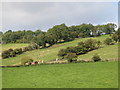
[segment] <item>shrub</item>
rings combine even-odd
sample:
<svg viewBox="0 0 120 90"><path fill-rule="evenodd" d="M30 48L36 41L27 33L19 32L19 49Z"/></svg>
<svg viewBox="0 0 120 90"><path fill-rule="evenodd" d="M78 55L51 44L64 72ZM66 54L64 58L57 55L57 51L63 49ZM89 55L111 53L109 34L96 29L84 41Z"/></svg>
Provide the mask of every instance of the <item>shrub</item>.
<svg viewBox="0 0 120 90"><path fill-rule="evenodd" d="M113 45L114 44L111 38L107 38L104 40L104 44L109 45Z"/></svg>
<svg viewBox="0 0 120 90"><path fill-rule="evenodd" d="M29 51L29 48L28 47L24 47L23 50L23 52Z"/></svg>
<svg viewBox="0 0 120 90"><path fill-rule="evenodd" d="M80 45L84 46L86 44L82 41L78 43L78 46L82 46Z"/></svg>
<svg viewBox="0 0 120 90"><path fill-rule="evenodd" d="M28 52L29 51L33 50L32 46L29 45L27 48L28 48Z"/></svg>
<svg viewBox="0 0 120 90"><path fill-rule="evenodd" d="M92 58L93 61L96 62L101 61L101 57L100 59L99 55L95 54Z"/></svg>
<svg viewBox="0 0 120 90"><path fill-rule="evenodd" d="M113 40L117 42L118 40L118 35L117 34L113 34L112 37Z"/></svg>
<svg viewBox="0 0 120 90"><path fill-rule="evenodd" d="M29 63L33 62L33 59L31 57L25 56L27 57L23 57L21 60L21 64L24 65L27 63Z"/></svg>
<svg viewBox="0 0 120 90"><path fill-rule="evenodd" d="M8 58L9 57L9 53L8 50L6 50L2 52L2 59Z"/></svg>
<svg viewBox="0 0 120 90"><path fill-rule="evenodd" d="M19 54L23 53L22 48L18 48L14 50L15 54Z"/></svg>
<svg viewBox="0 0 120 90"><path fill-rule="evenodd" d="M67 62L72 62L77 60L77 56L76 53L66 53L68 54L64 57L69 61Z"/></svg>
<svg viewBox="0 0 120 90"><path fill-rule="evenodd" d="M31 45L33 49L39 49L39 45L35 44L37 43L32 43Z"/></svg>
<svg viewBox="0 0 120 90"><path fill-rule="evenodd" d="M96 46L96 40L92 39L87 39L89 40L85 41L85 46L89 52L90 51L96 49L95 44Z"/></svg>
<svg viewBox="0 0 120 90"><path fill-rule="evenodd" d="M75 52L77 55L84 54L87 52L87 48L83 46L76 46L74 50L75 50Z"/></svg>
<svg viewBox="0 0 120 90"><path fill-rule="evenodd" d="M67 53L65 49L61 49L58 53L58 56L63 58Z"/></svg>

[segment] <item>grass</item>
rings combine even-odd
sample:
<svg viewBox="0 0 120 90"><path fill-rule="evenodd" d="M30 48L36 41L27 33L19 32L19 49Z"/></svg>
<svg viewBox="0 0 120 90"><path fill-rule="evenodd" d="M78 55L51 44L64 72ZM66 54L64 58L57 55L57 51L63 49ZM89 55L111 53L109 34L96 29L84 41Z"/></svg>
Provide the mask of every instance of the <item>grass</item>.
<svg viewBox="0 0 120 90"><path fill-rule="evenodd" d="M63 64L45 65L41 65L25 67L3 68L2 71L3 71L2 80L3 88L117 88L118 86L118 63L116 62L96 62L94 63L79 63Z"/></svg>
<svg viewBox="0 0 120 90"><path fill-rule="evenodd" d="M11 48L12 49L21 48L29 45L30 44L22 43L18 44L20 43L15 44L17 43L13 43L11 44L3 44L2 47L2 51L7 50Z"/></svg>
<svg viewBox="0 0 120 90"><path fill-rule="evenodd" d="M64 48L72 46L76 46L78 43L78 42L87 40L88 39L90 38L80 38L72 41L59 44L54 45L51 47L37 50L29 51L26 52L20 55L16 55L18 56L16 57L4 59L2 61L2 65L16 65L20 64L21 60L21 58L25 56L29 56L35 60L35 61L42 60L46 61L53 60L57 58L58 58L57 54L59 50ZM110 58L108 59L117 58L117 44L115 45L107 46L103 45L104 48L101 48L90 52L86 54L82 55L79 56L79 59L91 59L91 55L95 55L93 54L98 53L102 58L103 59ZM108 35L103 35L99 37L95 37L92 39L96 39L102 41L106 39L106 38L110 36Z"/></svg>
<svg viewBox="0 0 120 90"><path fill-rule="evenodd" d="M111 45L107 46L107 45L103 47L105 48L101 48L97 50L93 50L93 51L86 53L88 54L79 55L78 59L86 60L90 60L95 54L98 54L100 57L101 58L105 60L112 59L114 60L118 58L118 44L114 44L116 45Z"/></svg>

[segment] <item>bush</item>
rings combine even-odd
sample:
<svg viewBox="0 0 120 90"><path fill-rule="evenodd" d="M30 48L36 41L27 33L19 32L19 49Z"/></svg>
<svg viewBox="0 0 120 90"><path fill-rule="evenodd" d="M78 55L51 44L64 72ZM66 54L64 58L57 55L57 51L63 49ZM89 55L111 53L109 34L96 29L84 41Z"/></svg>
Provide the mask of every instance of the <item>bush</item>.
<svg viewBox="0 0 120 90"><path fill-rule="evenodd" d="M89 40L85 41L85 46L89 52L90 51L96 49L95 45L96 47L96 43L97 41L93 39L87 39Z"/></svg>
<svg viewBox="0 0 120 90"><path fill-rule="evenodd" d="M67 53L67 55L65 57L68 61L69 62L77 61L77 57L76 53Z"/></svg>
<svg viewBox="0 0 120 90"><path fill-rule="evenodd" d="M113 45L114 44L111 38L107 38L104 40L104 44L109 45Z"/></svg>
<svg viewBox="0 0 120 90"><path fill-rule="evenodd" d="M29 63L33 62L33 59L31 57L25 56L27 57L23 57L21 60L21 64L24 65L27 63Z"/></svg>
<svg viewBox="0 0 120 90"><path fill-rule="evenodd" d="M29 48L28 47L24 47L23 50L23 52L29 51Z"/></svg>
<svg viewBox="0 0 120 90"><path fill-rule="evenodd" d="M112 37L112 39L116 42L118 42L118 35L117 34L113 34Z"/></svg>
<svg viewBox="0 0 120 90"><path fill-rule="evenodd" d="M23 53L22 48L18 48L14 50L15 54L19 54Z"/></svg>
<svg viewBox="0 0 120 90"><path fill-rule="evenodd" d="M8 58L9 57L9 53L8 50L6 50L2 52L2 59Z"/></svg>
<svg viewBox="0 0 120 90"><path fill-rule="evenodd" d="M65 49L61 49L58 53L58 56L63 58L67 53Z"/></svg>
<svg viewBox="0 0 120 90"><path fill-rule="evenodd" d="M98 56L97 54L93 56L92 59L95 63L96 62L101 61L101 57L100 59L99 54Z"/></svg>
<svg viewBox="0 0 120 90"><path fill-rule="evenodd" d="M75 52L77 55L84 54L87 52L87 48L83 46L76 46L74 50L75 50Z"/></svg>

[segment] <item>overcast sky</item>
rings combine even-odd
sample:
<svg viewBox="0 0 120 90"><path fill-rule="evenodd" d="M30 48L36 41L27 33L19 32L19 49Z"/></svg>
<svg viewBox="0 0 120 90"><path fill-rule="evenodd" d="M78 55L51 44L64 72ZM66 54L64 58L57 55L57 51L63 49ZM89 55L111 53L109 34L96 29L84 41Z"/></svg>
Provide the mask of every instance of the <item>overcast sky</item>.
<svg viewBox="0 0 120 90"><path fill-rule="evenodd" d="M30 2L5 2L3 3L2 4L2 13L3 17L2 18L2 29L4 32L8 30L15 30L13 31L22 30L35 30L40 29L44 31L46 31L53 26L56 25L64 23L68 26L74 25L78 25L84 23L90 23L95 25L98 24L102 24L110 22L116 23L117 25L118 21L118 3L116 2L66 2L68 3L62 2L56 2L58 3L52 2Z"/></svg>

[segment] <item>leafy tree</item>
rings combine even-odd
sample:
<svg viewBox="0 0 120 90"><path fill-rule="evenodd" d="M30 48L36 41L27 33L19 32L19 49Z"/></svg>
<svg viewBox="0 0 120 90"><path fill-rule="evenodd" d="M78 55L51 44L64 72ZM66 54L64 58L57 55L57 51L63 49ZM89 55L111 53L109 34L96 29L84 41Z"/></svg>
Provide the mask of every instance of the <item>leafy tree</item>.
<svg viewBox="0 0 120 90"><path fill-rule="evenodd" d="M47 42L45 34L45 32L41 33L37 36L37 41L36 42L39 46L46 47L46 42Z"/></svg>

